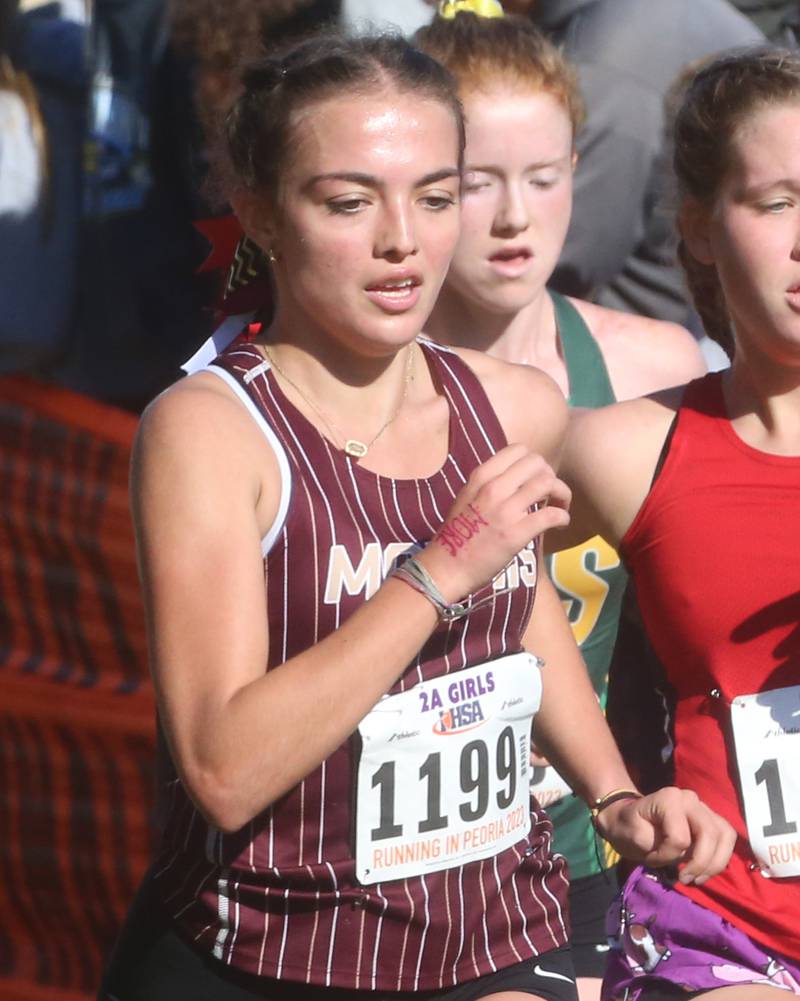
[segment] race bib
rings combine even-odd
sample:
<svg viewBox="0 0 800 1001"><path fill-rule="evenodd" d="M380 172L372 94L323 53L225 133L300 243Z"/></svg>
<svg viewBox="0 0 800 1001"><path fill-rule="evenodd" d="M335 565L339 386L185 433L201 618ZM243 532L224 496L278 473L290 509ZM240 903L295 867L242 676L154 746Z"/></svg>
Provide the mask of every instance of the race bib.
<svg viewBox="0 0 800 1001"><path fill-rule="evenodd" d="M531 722L541 702L541 677L537 657L521 652L420 684L406 692L383 698L361 722L362 753L358 764L356 818L356 874L361 884L371 884L459 866L470 861L492 857L525 837L530 829L530 764Z"/></svg>
<svg viewBox="0 0 800 1001"><path fill-rule="evenodd" d="M530 790L541 807L546 808L553 805L572 793L572 789L552 765L534 766L532 770Z"/></svg>
<svg viewBox="0 0 800 1001"><path fill-rule="evenodd" d="M766 692L736 697L732 702L731 713L739 778L750 845L764 875L771 877L800 876L800 685Z"/></svg>

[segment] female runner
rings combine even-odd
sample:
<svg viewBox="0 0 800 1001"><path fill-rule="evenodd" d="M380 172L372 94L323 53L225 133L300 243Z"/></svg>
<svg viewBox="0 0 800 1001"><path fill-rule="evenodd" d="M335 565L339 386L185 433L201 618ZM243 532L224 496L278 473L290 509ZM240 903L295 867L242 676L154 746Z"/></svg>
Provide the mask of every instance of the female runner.
<svg viewBox="0 0 800 1001"><path fill-rule="evenodd" d="M676 782L693 789L736 828L738 839L730 866L706 886L672 885L647 869L634 871L612 912L610 932L616 939L605 987L608 998L661 998L724 989L725 1001L774 997L774 986L800 992L800 770L798 763L800 700L800 175L800 56L779 50L755 50L724 57L695 74L675 121L675 164L681 195L682 253L695 299L708 331L734 357L730 372L706 376L683 389L576 417L563 473L575 487L579 520L617 544L634 578L645 624L666 674L657 687L672 703L667 729L655 729L652 738L673 741Z"/></svg>
<svg viewBox="0 0 800 1001"><path fill-rule="evenodd" d="M575 136L584 115L575 74L554 46L526 19L502 16L500 5L471 0L441 5L438 18L417 34L415 42L455 74L467 119L466 171L461 235L446 282L426 329L440 342L474 348L506 360L534 364L550 375L574 407L597 407L682 383L705 371L697 344L684 328L561 297L546 288L561 252L570 220ZM588 810L552 768L536 767L533 791L555 823L555 847L569 859L573 957L584 999L598 996L607 953L604 914L617 889L612 855L598 841ZM566 608L601 705L605 705L608 669L616 635L626 576L616 552L599 535L584 544L552 555L548 567Z"/></svg>
<svg viewBox="0 0 800 1001"><path fill-rule="evenodd" d="M598 811L598 824L621 850L650 861L684 860L683 880L705 879L724 866L731 833L694 795L671 789L638 799L612 743L553 590L536 574L538 534L566 522L567 491L547 464L557 456L566 419L562 395L544 374L416 340L444 277L457 236L463 123L446 71L396 38L340 41L328 35L250 67L226 128L232 166L231 200L247 233L273 262L278 307L267 330L255 324L207 368L169 390L147 410L134 454L133 496L156 691L165 744L163 845L128 922L101 995L105 1001L373 998L574 998L568 950L564 861L550 852L550 822L531 802L527 788L531 719L537 709L537 739ZM541 668L533 652L559 669Z"/></svg>

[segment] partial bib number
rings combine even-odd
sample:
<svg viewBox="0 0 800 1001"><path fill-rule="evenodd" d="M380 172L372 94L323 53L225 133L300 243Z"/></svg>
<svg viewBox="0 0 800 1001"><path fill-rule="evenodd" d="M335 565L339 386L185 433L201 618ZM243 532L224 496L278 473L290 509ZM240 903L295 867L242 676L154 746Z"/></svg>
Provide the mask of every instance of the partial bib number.
<svg viewBox="0 0 800 1001"><path fill-rule="evenodd" d="M553 766L549 765L533 766L530 787L531 792L541 807L546 808L559 802L566 796L572 794L572 789Z"/></svg>
<svg viewBox="0 0 800 1001"><path fill-rule="evenodd" d="M384 698L359 725L362 747L357 776L356 837L356 874L362 885L419 875L494 856L526 836L530 829L530 757L531 721L541 702L541 675L536 657L522 652L423 683L406 692Z"/></svg>
<svg viewBox="0 0 800 1001"><path fill-rule="evenodd" d="M733 700L731 710L737 763L750 845L764 875L772 877L800 876L800 685L762 693L740 696Z"/></svg>

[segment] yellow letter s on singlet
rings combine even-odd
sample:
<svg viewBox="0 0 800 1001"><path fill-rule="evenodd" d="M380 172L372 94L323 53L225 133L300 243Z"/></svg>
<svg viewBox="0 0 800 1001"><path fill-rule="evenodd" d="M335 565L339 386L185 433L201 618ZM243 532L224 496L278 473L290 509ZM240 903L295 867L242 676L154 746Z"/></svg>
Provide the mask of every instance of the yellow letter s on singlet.
<svg viewBox="0 0 800 1001"><path fill-rule="evenodd" d="M553 582L561 591L571 597L563 601L576 641L580 645L588 638L598 621L609 590L607 582L599 575L598 571L610 570L619 566L620 560L616 551L600 536L595 536L578 546L552 554L551 574ZM593 568L589 567L589 557L593 557Z"/></svg>

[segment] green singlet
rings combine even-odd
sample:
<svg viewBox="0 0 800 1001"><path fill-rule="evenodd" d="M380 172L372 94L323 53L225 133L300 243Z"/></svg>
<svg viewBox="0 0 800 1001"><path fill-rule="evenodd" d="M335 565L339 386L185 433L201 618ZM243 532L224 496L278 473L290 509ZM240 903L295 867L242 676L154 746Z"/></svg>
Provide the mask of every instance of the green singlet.
<svg viewBox="0 0 800 1001"><path fill-rule="evenodd" d="M548 559L549 572L563 603L601 705L605 711L609 665L616 639L621 605L627 577L616 551L597 535L579 546L553 554ZM555 827L555 850L567 856L572 880L596 874L616 860L608 845L596 837L588 809L551 768L536 768L534 777L533 791L548 810ZM570 302L552 291L557 327L568 375L570 406L597 408L616 402L602 353L581 316Z"/></svg>

